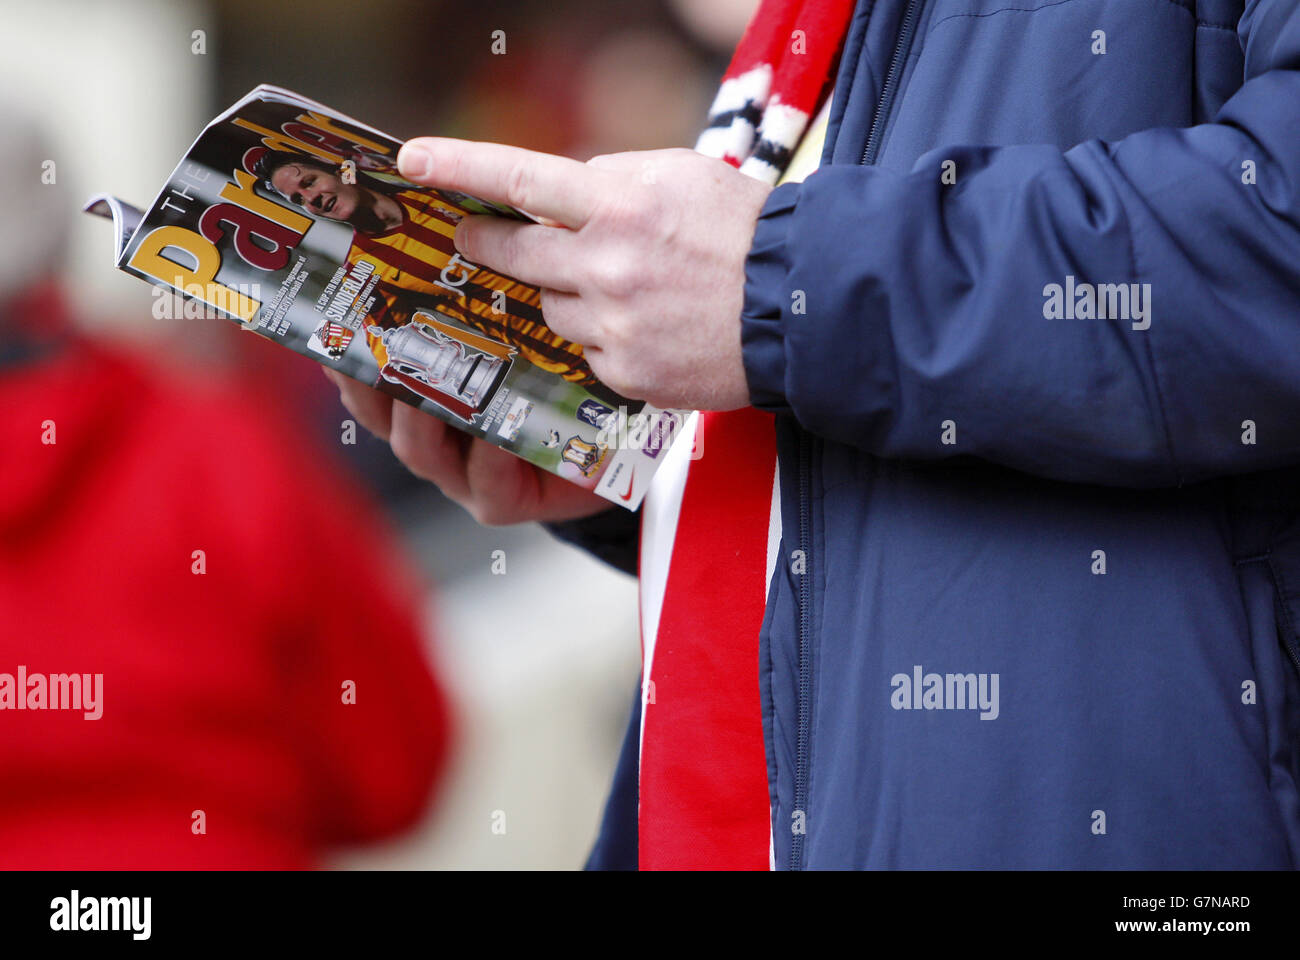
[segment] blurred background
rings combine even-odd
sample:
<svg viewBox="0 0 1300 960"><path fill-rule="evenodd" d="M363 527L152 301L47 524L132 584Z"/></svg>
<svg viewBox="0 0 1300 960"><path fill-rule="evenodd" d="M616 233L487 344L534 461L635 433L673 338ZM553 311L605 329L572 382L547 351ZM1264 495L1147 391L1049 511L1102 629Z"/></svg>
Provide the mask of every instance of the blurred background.
<svg viewBox="0 0 1300 960"><path fill-rule="evenodd" d="M319 831L304 839L304 861L349 868L578 868L593 840L638 676L636 582L553 540L539 527L483 529L395 462L386 445L359 432L355 445L342 442L346 413L316 365L222 321L155 319L150 287L113 270L109 224L77 212L89 194L106 191L145 208L204 124L259 82L283 85L401 138L433 134L499 141L575 157L693 143L719 78L757 0L477 0L473 3L330 0L0 0L0 136L10 141L1 152L0 302L9 303L6 330L43 324L47 265L71 326L131 357L183 394L173 406L197 411L189 424L167 417L149 427L186 449L192 469L212 485L245 454L235 449L194 451L193 424L207 416L214 437L242 417L266 422L226 441L270 450L257 472L260 502L295 506L241 516L236 565L252 566L269 549L283 550L290 524L335 526L307 559L282 561L336 570L355 559L372 572L387 563L409 579L391 601L409 605L421 653L436 687L378 673L365 692L408 710L377 716L330 784L356 773L354 805L394 803L362 828ZM283 656L284 610L254 611L251 589L234 579L210 615L177 602L176 621L151 635L125 621L111 648L67 646L67 659L120 656L134 644L181 648L193 642L181 621L205 619L218 661L238 630L248 662L295 673L301 653ZM346 609L311 627L296 619L300 649L315 655L317 628L343 663L364 656L406 675L402 613L349 630ZM19 545L0 517L0 603L37 592L71 618L85 597L47 576L24 584L32 544ZM234 760L183 774L215 787L247 782L262 826L297 817L292 805L321 802L306 773L281 803ZM72 628L27 614L0 638L0 673L39 660L41 640ZM81 721L41 747L27 742L51 728L36 726L15 750L33 778L61 768L93 725ZM14 397L5 416L29 407L38 418L52 388L39 382L40 349L0 369ZM113 544L125 564L147 564L164 531L143 519ZM161 672L104 672L108 696L150 700ZM195 743L168 746L143 738L123 764L149 764L166 749L204 753L205 727L194 723ZM0 838L37 836L32 810L0 804ZM304 744L307 730L282 749L315 776L333 740ZM364 545L329 504L335 475L366 530ZM258 715L274 739L293 718L232 707L227 728ZM48 508L23 519L24 536L57 536ZM145 403L166 404L169 393L149 386L149 400L127 404L119 417L146 417ZM85 390L86 406L101 408L135 380L115 374L101 402ZM68 772L68 793L130 780L120 775L84 785ZM71 473L96 491L104 484L84 464ZM11 467L42 453L4 447ZM190 720L195 703L176 698L170 708ZM401 743L410 724L440 727ZM265 437L292 437L292 459ZM137 735L105 727L111 746ZM434 698L444 705L421 716L419 704ZM90 833L112 829L88 814ZM182 775L155 770L166 786ZM214 537L229 524L214 514ZM386 737L392 750L366 748ZM176 727L161 713L150 724ZM0 768L8 743L0 729Z"/></svg>

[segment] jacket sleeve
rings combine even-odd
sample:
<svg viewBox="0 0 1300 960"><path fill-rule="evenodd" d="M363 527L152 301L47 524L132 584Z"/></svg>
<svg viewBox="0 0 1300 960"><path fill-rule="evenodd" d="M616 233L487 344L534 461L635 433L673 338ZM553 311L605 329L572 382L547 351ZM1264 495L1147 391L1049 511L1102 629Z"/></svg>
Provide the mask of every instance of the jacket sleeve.
<svg viewBox="0 0 1300 960"><path fill-rule="evenodd" d="M614 568L636 577L638 572L640 514L614 506L593 516L577 520L542 524L556 538L580 548Z"/></svg>
<svg viewBox="0 0 1300 960"><path fill-rule="evenodd" d="M1246 80L1211 123L1182 129L1149 129L1115 142L1086 141L1066 151L1044 145L946 148L925 154L906 175L872 167L830 166L772 193L759 220L748 264L741 338L753 404L793 415L809 432L891 458L933 459L965 453L1055 479L1125 486L1158 486L1300 463L1300 4L1295 0L1249 1L1238 31L1245 49ZM1089 319L1084 284L1098 288L1107 317ZM945 160L956 161L955 184L940 181ZM1074 311L1063 304L1069 287L1075 289ZM1061 288L1056 317L1051 285Z"/></svg>

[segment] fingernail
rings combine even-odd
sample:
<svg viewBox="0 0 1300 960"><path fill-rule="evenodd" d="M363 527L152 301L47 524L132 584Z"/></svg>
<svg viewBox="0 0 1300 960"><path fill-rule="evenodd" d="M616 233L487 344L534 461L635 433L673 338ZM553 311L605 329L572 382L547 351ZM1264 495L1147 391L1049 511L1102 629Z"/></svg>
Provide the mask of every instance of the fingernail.
<svg viewBox="0 0 1300 960"><path fill-rule="evenodd" d="M409 180L419 180L427 177L432 173L433 161L432 154L426 149L408 142L401 147L397 158L398 168L401 175Z"/></svg>
<svg viewBox="0 0 1300 960"><path fill-rule="evenodd" d="M467 233L471 229L468 218L461 221L456 227L453 234L453 240L456 250L464 257L471 259L468 252L468 242Z"/></svg>

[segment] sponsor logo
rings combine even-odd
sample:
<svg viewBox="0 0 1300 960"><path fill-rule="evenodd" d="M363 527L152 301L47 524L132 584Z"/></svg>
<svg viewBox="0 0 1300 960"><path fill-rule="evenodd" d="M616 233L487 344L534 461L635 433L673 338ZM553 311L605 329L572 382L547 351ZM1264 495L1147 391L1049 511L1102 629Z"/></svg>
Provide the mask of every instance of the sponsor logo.
<svg viewBox="0 0 1300 960"><path fill-rule="evenodd" d="M681 422L681 415L670 411L663 411L654 416L650 421L641 449L646 456L655 460L666 446Z"/></svg>
<svg viewBox="0 0 1300 960"><path fill-rule="evenodd" d="M508 442L515 441L526 419L534 408L534 404L524 396L517 396L497 428L497 434Z"/></svg>
<svg viewBox="0 0 1300 960"><path fill-rule="evenodd" d="M615 414L613 409L593 399L586 399L581 402L576 411L576 418L598 429L604 426L608 418Z"/></svg>

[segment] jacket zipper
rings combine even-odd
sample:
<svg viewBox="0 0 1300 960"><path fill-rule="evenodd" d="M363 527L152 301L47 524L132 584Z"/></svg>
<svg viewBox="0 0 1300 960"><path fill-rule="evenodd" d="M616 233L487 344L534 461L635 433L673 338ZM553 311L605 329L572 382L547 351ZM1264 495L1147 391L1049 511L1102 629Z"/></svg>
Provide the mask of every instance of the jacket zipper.
<svg viewBox="0 0 1300 960"><path fill-rule="evenodd" d="M1297 648L1293 633L1289 633L1289 635L1284 641L1284 647L1289 657L1298 677L1300 677L1300 652Z"/></svg>
<svg viewBox="0 0 1300 960"><path fill-rule="evenodd" d="M1298 678L1300 675L1300 646L1297 645L1295 627L1292 622L1285 599L1285 594L1275 566L1270 558L1267 562L1270 577L1272 581L1277 602L1279 621L1284 634L1281 639L1282 645L1295 670Z"/></svg>
<svg viewBox="0 0 1300 960"><path fill-rule="evenodd" d="M799 629L798 643L799 677L796 773L795 782L794 814L800 819L799 828L792 835L789 870L796 871L801 869L805 834L807 829L807 761L810 715L810 652L808 639L810 620L812 562L810 549L811 445L807 433L801 429L798 434L799 532L800 557L804 560L804 568L799 580Z"/></svg>
<svg viewBox="0 0 1300 960"><path fill-rule="evenodd" d="M802 814L801 832L793 832L788 868L793 871L801 870L807 823L808 777L807 767L809 744L811 681L810 621L812 562L810 546L811 442L806 431L798 430L799 511L799 544L805 567L799 583L799 629L798 642L799 679L794 811L796 816ZM909 52L919 13L924 0L909 0L861 159L863 165L874 164L878 152L880 137L893 105L903 65Z"/></svg>
<svg viewBox="0 0 1300 960"><path fill-rule="evenodd" d="M874 163L879 149L880 136L891 112L903 66L909 53L916 24L923 0L908 0L907 6L878 104L862 155L861 164L869 165Z"/></svg>

